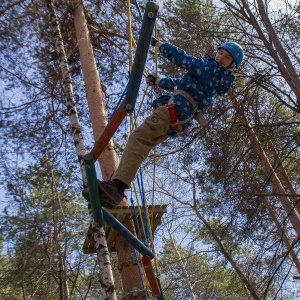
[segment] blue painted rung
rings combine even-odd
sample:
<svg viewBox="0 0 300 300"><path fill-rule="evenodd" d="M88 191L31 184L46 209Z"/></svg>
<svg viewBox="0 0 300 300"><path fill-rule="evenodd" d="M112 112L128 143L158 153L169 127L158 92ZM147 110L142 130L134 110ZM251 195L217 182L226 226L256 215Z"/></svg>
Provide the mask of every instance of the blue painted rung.
<svg viewBox="0 0 300 300"><path fill-rule="evenodd" d="M128 242L140 253L144 256L144 255L148 255L152 260L154 257L154 255L148 247L147 247L138 239L120 222L109 212L103 207L102 208L104 220L110 227L111 227Z"/></svg>
<svg viewBox="0 0 300 300"><path fill-rule="evenodd" d="M124 99L123 104L123 110L128 113L132 113L134 109L141 81L143 74L147 56L150 44L157 15L159 7L156 3L152 1L147 1L146 7L144 15L141 29L137 45L136 51L132 68L127 88L127 92Z"/></svg>

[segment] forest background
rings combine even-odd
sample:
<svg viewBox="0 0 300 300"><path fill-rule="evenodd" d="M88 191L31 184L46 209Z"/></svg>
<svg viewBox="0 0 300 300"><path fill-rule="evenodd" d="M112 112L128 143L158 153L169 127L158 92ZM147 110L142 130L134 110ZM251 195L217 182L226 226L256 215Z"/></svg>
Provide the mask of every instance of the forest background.
<svg viewBox="0 0 300 300"><path fill-rule="evenodd" d="M228 0L167 0L160 2L156 33L160 40L171 42L195 56L210 57L220 43L230 40L240 43L245 49L245 60L241 69L237 71L235 85L227 95L217 98L214 106L204 111L210 125L203 129L195 123L187 132L165 142L146 161L142 169L147 202L169 205L162 224L156 232L154 242L157 252L161 280L166 299L300 299L299 267L297 257L299 253L299 205L299 128L300 97L299 62L299 18L300 8L296 1ZM49 12L45 1L16 0L12 1L3 0L0 5L0 52L1 100L0 125L1 129L0 152L1 216L0 299L64 299L62 291L67 284L71 299L101 299L98 266L94 255L83 255L82 247L90 221L85 200L81 196L82 182L69 121ZM129 70L128 21L126 1L91 1L83 2L109 118L112 114L128 82ZM91 149L94 143L81 66L74 29L72 9L68 1L53 1L59 19L72 80L78 114L82 126L86 149ZM155 54L152 48L148 55L147 66L148 72L164 76L178 77L183 72L159 56L157 68ZM121 156L130 128L130 121L126 118L114 137L115 149ZM149 89L137 121L138 125L149 112L156 93ZM137 40L141 23L136 6L131 4L133 37ZM123 294L118 275L116 257L112 254L118 296ZM295 216L284 209L286 202L294 208ZM146 88L144 79L140 89L139 103ZM65 267L66 277L60 273L62 263ZM143 11L146 1L137 1Z"/></svg>

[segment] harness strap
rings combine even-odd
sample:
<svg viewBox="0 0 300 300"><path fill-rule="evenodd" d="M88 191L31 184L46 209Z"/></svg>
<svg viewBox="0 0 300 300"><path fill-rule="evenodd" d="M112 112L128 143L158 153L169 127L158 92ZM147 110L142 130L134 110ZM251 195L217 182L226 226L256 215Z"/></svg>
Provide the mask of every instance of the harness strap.
<svg viewBox="0 0 300 300"><path fill-rule="evenodd" d="M173 94L174 96L180 94L178 95L182 95L186 100L188 100L189 103L193 105L194 109L194 111L196 111L198 107L198 104L196 100L188 93L182 90L175 90L174 94Z"/></svg>
<svg viewBox="0 0 300 300"><path fill-rule="evenodd" d="M205 127L208 123L208 122L205 118L203 114L199 111L200 112L196 112L193 117L200 125L201 127Z"/></svg>
<svg viewBox="0 0 300 300"><path fill-rule="evenodd" d="M194 109L194 114L197 110L198 106L198 104L194 98L188 93L182 90L176 90L173 94L168 101L166 105L169 111L171 124L169 128L175 132L178 132L182 130L182 125L190 121L193 117L193 114L190 118L180 121L178 119L177 112L174 103L174 96L179 94L183 96L187 101L193 105Z"/></svg>
<svg viewBox="0 0 300 300"><path fill-rule="evenodd" d="M181 131L182 127L178 119L177 112L174 103L174 95L172 95L170 99L168 101L166 105L169 111L170 118L171 124L169 128L176 132L177 132Z"/></svg>

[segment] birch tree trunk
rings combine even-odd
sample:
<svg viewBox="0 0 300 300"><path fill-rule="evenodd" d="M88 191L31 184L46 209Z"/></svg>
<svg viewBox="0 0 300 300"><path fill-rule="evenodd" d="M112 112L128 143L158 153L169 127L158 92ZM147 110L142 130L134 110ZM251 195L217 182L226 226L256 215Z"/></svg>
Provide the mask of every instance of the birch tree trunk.
<svg viewBox="0 0 300 300"><path fill-rule="evenodd" d="M76 108L74 100L72 81L64 48L64 45L60 30L57 16L53 5L52 0L47 0L47 5L50 12L56 45L56 49L59 55L60 66L62 74L64 90L66 95L66 103L70 120L75 145L81 172L83 180L84 187L87 187L87 181L83 158L86 153L82 133L81 126L79 122ZM103 297L108 300L117 300L109 254L106 241L104 228L96 228L93 223L93 215L90 202L88 203L89 213L93 227L95 243L100 270L100 281L103 292Z"/></svg>

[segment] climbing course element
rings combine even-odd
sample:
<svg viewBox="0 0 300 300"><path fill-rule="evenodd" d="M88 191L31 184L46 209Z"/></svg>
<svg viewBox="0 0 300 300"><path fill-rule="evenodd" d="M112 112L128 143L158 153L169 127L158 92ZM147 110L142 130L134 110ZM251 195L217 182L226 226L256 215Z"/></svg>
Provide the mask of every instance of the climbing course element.
<svg viewBox="0 0 300 300"><path fill-rule="evenodd" d="M93 213L94 222L96 226L103 227L104 223L102 208L101 206L97 180L95 167L94 163L94 159L93 155L87 153L84 157L84 161L87 178L88 184L89 193L90 197L91 205Z"/></svg>
<svg viewBox="0 0 300 300"><path fill-rule="evenodd" d="M113 216L115 218L127 228L133 227L131 222L133 216L132 212L133 208L130 206L119 206L113 209L109 209L109 211ZM151 223L151 231L153 236L158 226L162 224L162 216L166 213L167 209L167 205L149 205L148 208L149 214L149 218L153 220ZM83 246L83 253L88 254L96 253L95 248L95 241L93 235L93 231L91 223L89 226ZM112 227L107 224L104 225L105 231L107 238L108 250L111 252L115 252L116 250L115 246L117 233ZM142 227L142 223L143 219L142 212L139 213L141 214L137 214L136 227ZM138 240L144 241L145 237L144 230ZM134 207L134 209L138 209L138 207ZM153 254L155 252L152 250Z"/></svg>
<svg viewBox="0 0 300 300"><path fill-rule="evenodd" d="M151 262L151 258L145 254L142 258L142 262L150 287L152 293L155 297L159 297L161 294L160 288Z"/></svg>
<svg viewBox="0 0 300 300"><path fill-rule="evenodd" d="M161 294L158 298L157 296L157 300L165 300L163 293L162 287L160 281L158 277L157 279L161 293Z"/></svg>
<svg viewBox="0 0 300 300"><path fill-rule="evenodd" d="M143 255L148 255L151 259L155 256L153 254L148 247L147 247L138 239L121 223L109 212L104 208L102 208L103 212L103 216L106 223L110 226L129 243L140 253Z"/></svg>
<svg viewBox="0 0 300 300"><path fill-rule="evenodd" d="M150 249L145 245L150 244L151 236L149 229L146 230L144 239L140 233L140 240L128 230L129 226L124 223L125 220L118 221L117 217L101 206L100 202L101 198L101 191L99 197L98 184L93 162L96 161L103 151L127 114L134 111L136 101L145 67L148 52L154 28L159 6L151 0L146 5L146 6L138 41L133 64L132 65L129 81L124 96L123 100L118 106L116 111L88 156L85 159L86 168L94 171L92 178L88 178L88 184L92 207L93 215L96 224L102 223L100 226L104 226L106 233L109 232L116 236L121 236L137 251L143 256L143 263L150 287L147 288L148 296L151 297L150 290L151 288L152 295L156 297L161 297L162 293L153 267L151 261L155 256L154 248ZM92 243L88 233L87 237L88 253L91 253ZM147 210L147 218L144 216L147 225L150 220ZM137 258L137 264L140 265L141 261ZM131 43L133 39L129 35ZM140 222L142 222L142 216L140 216ZM97 195L92 197L95 192ZM133 224L133 232L136 233L134 229ZM121 210L127 209L122 207ZM112 211L118 210L114 208ZM108 234L107 238L110 239ZM129 219L132 221L132 217Z"/></svg>
<svg viewBox="0 0 300 300"><path fill-rule="evenodd" d="M116 131L127 114L133 111L140 86L141 81L151 40L154 26L159 6L155 2L149 1L146 6L140 34L138 42L135 56L133 66L128 85L126 94L124 99L119 106L109 123L104 130L102 134L91 151L91 153L96 161Z"/></svg>
<svg viewBox="0 0 300 300"><path fill-rule="evenodd" d="M159 6L155 2L149 1L146 6L146 9L144 14L143 21L135 55L132 69L130 77L128 84L127 93L124 100L123 108L128 114L133 112L140 85L149 48L158 11Z"/></svg>

